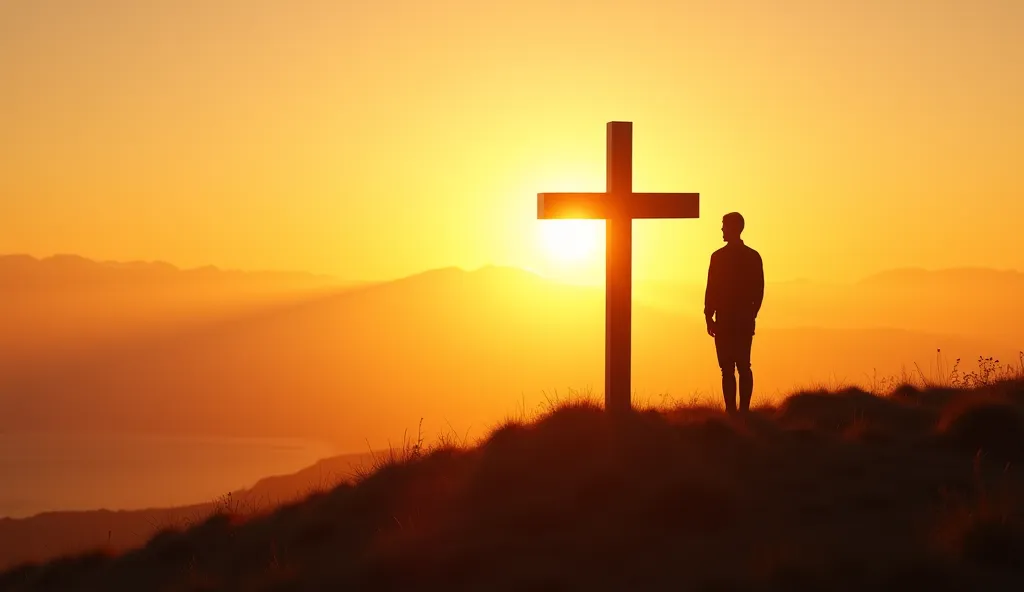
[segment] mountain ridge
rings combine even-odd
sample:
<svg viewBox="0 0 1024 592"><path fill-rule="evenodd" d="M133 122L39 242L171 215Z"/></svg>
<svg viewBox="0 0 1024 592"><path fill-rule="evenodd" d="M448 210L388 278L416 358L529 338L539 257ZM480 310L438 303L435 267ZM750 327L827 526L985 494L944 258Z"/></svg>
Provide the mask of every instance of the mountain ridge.
<svg viewBox="0 0 1024 592"><path fill-rule="evenodd" d="M474 268L469 268L452 265L426 269L380 280L341 279L331 274L320 274L299 270L271 270L224 268L213 265L183 267L161 260L98 260L75 254L57 254L41 257L18 253L0 254L0 280L5 272L32 267L53 271L74 269L85 270L129 271L202 276L217 274L232 276L274 277L300 279L346 285L379 284L432 274L481 273L486 274L496 270L513 270L552 281L559 281L520 267L508 265L487 264ZM979 277L1005 279L1024 282L1024 272L1011 268L1004 269L981 266L952 266L939 268L903 267L880 270L849 282L825 282L811 278L769 279L768 283L774 285L799 285L848 286L878 284L890 281L903 282L920 279L970 279ZM635 283L656 286L703 286L703 282L692 282L658 279L636 279Z"/></svg>
<svg viewBox="0 0 1024 592"><path fill-rule="evenodd" d="M131 273L157 278L170 278L171 276L213 279L216 275L234 279L245 278L273 279L335 284L352 282L342 282L334 276L298 271L245 270L221 268L211 265L189 268L179 267L164 261L124 261L98 260L72 254L57 254L45 257L36 257L25 254L0 255L0 280L6 274L18 274L24 279L38 279L42 277L53 277L60 273L72 273L79 277L87 273L112 275Z"/></svg>

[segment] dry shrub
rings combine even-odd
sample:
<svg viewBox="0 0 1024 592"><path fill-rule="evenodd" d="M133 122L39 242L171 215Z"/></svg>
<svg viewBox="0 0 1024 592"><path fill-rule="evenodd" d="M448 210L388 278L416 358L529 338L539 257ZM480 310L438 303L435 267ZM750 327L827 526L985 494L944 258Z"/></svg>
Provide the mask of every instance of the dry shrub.
<svg viewBox="0 0 1024 592"><path fill-rule="evenodd" d="M1002 397L983 392L965 394L952 400L942 410L937 426L938 433L966 452L973 453L979 450L1003 460L1024 460L1024 414L1020 407Z"/></svg>

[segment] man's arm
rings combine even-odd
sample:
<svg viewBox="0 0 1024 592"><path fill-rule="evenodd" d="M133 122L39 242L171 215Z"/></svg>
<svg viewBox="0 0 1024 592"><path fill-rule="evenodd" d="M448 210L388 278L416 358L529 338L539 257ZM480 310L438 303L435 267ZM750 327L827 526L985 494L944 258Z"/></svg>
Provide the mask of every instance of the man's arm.
<svg viewBox="0 0 1024 592"><path fill-rule="evenodd" d="M717 310L718 298L718 285L716 265L714 255L712 255L709 267L707 284L705 293L704 312L708 328L708 334L714 336L714 316Z"/></svg>
<svg viewBox="0 0 1024 592"><path fill-rule="evenodd" d="M765 284L762 258L761 258L759 254L756 257L756 265L755 286L753 306L754 316L756 318L762 305L764 294Z"/></svg>

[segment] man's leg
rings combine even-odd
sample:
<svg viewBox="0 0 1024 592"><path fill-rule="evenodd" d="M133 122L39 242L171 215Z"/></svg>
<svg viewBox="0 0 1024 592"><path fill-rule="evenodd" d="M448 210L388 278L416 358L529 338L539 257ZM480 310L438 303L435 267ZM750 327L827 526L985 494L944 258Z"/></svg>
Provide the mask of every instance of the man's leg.
<svg viewBox="0 0 1024 592"><path fill-rule="evenodd" d="M722 368L722 385L725 403L726 411L731 414L736 412L737 408L736 393L737 395L737 383L734 368Z"/></svg>
<svg viewBox="0 0 1024 592"><path fill-rule="evenodd" d="M724 335L720 334L715 337L716 350L719 366L722 373L722 385L726 411L731 414L735 412L737 407L736 399L737 385L734 369L736 365L734 359L732 343L733 339Z"/></svg>
<svg viewBox="0 0 1024 592"><path fill-rule="evenodd" d="M752 335L737 338L736 343L736 364L739 376L740 411L745 412L749 411L750 404L753 390L753 376L751 366L751 359Z"/></svg>

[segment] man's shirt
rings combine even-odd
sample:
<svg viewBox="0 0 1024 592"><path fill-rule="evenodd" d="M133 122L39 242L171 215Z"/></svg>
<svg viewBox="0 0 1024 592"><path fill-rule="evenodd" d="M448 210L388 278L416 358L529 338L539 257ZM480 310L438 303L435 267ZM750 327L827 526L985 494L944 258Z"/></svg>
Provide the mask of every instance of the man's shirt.
<svg viewBox="0 0 1024 592"><path fill-rule="evenodd" d="M754 333L754 323L762 304L764 292L763 264L759 253L739 241L727 245L713 253L709 268L704 311L706 318L711 319L714 314L717 330L724 333Z"/></svg>

